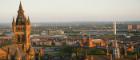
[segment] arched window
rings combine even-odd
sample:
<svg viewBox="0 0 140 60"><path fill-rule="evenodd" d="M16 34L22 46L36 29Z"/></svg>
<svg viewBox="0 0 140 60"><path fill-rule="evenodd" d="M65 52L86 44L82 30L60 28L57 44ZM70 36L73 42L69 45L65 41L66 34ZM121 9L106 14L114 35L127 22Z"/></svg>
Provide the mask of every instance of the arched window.
<svg viewBox="0 0 140 60"><path fill-rule="evenodd" d="M20 35L18 35L17 38L17 42L20 42Z"/></svg>

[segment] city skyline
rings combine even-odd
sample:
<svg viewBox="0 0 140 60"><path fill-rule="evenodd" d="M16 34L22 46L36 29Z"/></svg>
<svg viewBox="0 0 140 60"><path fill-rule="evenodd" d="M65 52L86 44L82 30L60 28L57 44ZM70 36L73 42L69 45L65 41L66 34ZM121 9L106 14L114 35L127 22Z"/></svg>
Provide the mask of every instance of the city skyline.
<svg viewBox="0 0 140 60"><path fill-rule="evenodd" d="M114 13L118 13L118 15L112 15L112 12L109 16L109 11L104 13L108 14L107 16L100 15L97 20L97 17L94 22L89 22L89 21L94 19L93 16L95 17L96 13L95 16L92 11L86 11L86 9L84 8L88 8L89 6L81 9L84 9L84 10L77 10L77 8L73 10L68 7L67 11L64 7L59 10L59 8L52 11L51 9L49 10L45 10L47 9L42 10L41 7L36 6L35 8L39 8L38 13L32 8L28 9L31 5L26 4L27 6L24 5L22 1L19 1L20 3L17 10L15 15L12 12L12 8L9 8L9 11L5 12L2 13L3 16L8 16L10 12L12 17L12 15L15 17L8 18L10 22L10 26L8 23L8 19L7 22L5 19L6 25L2 20L0 27L0 60L139 60L140 58L140 20L139 22L137 21L129 22L129 20L125 21L123 15L123 14L126 16L124 13L116 12ZM139 18L135 13L134 15L134 19ZM60 1L55 3L57 3L64 2L63 0L58 0ZM86 2L85 0L81 0L84 4ZM107 18L108 15L109 20L104 19ZM80 0L76 0L78 5L78 1L80 1ZM82 5L80 5L76 7L78 7L82 8L80 7ZM100 11L97 12L97 16L98 15ZM132 16L128 14L126 15L132 17ZM46 8L46 5L42 6ZM25 7L23 6L28 7L28 8L23 8ZM46 14L46 13L51 13L47 15ZM114 11L115 9L111 10L114 12ZM62 23L57 23L59 22L64 22ZM4 7L7 8L7 5ZM91 2L92 1L88 0L89 3L89 1ZM54 22L58 22L56 23L54 24ZM73 2L74 0L70 1ZM56 5L55 7L52 8L56 8ZM103 12L100 12L102 14ZM47 1L50 2L49 0ZM66 4L61 4L64 5ZM52 14L55 13L57 14ZM87 14L90 13L92 14ZM104 20L99 20L102 19ZM108 21L110 20L111 22ZM82 22L85 21L87 22ZM33 23L36 22L38 23ZM39 23L42 22L44 23Z"/></svg>
<svg viewBox="0 0 140 60"><path fill-rule="evenodd" d="M47 0L38 1L30 0L21 0L23 5L23 9L25 10L25 15L29 15L31 19L32 22L66 22L89 21L113 21L111 20L115 17L117 17L121 20L118 21L130 21L134 20L136 21L140 20L140 7L139 0L106 0L107 1L99 0L66 0L68 1L62 0L58 0L60 1L54 0L53 1ZM1 16L0 20L3 22L9 23L12 22L13 15L15 18L17 13L13 13L16 12L19 4L20 0L16 0L12 1L8 0L2 0L2 2L0 2L1 6L0 4L1 9L0 14L1 12L0 18Z"/></svg>

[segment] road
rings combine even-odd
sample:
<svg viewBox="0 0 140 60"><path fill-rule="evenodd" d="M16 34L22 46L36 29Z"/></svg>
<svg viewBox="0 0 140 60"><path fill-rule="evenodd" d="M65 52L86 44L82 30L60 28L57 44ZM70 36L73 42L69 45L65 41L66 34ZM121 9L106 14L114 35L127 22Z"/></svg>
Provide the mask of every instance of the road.
<svg viewBox="0 0 140 60"><path fill-rule="evenodd" d="M108 56L98 55L91 55L93 56L88 56L87 59L84 60L110 60L106 57Z"/></svg>

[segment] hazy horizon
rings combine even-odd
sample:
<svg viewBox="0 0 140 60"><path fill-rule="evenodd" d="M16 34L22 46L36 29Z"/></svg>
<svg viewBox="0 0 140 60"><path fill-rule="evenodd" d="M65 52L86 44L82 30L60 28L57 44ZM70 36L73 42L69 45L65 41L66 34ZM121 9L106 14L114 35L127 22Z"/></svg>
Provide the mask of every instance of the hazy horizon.
<svg viewBox="0 0 140 60"><path fill-rule="evenodd" d="M111 21L115 18L117 17L119 21L140 21L140 0L21 0L23 7L26 16L30 16L31 23L32 22L83 22L88 21L86 22L99 21ZM0 5L1 8L0 13L1 13L0 16L1 23L11 23L14 15L15 18L17 15L17 11L19 6L20 0L1 0Z"/></svg>

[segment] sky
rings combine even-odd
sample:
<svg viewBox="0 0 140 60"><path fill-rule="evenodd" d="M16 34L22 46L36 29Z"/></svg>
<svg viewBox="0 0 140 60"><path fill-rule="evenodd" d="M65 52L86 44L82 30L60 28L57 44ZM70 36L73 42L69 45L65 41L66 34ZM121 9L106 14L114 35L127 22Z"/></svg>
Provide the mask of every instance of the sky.
<svg viewBox="0 0 140 60"><path fill-rule="evenodd" d="M21 0L23 6L24 12L25 10L25 15L30 17L31 22L71 22L88 21L111 21L115 20L124 21L132 21L136 20L139 21L140 19L140 0ZM16 19L17 15L17 11L19 6L20 0L0 0L0 21L2 22L11 23L14 16Z"/></svg>

